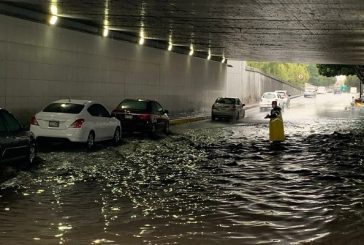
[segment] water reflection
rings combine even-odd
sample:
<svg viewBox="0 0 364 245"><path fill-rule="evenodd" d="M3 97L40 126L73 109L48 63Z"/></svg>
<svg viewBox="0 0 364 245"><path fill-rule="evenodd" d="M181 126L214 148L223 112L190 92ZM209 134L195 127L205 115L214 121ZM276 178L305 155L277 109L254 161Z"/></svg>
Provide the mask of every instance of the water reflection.
<svg viewBox="0 0 364 245"><path fill-rule="evenodd" d="M331 108L326 110L307 107L306 103L298 104L285 113L287 141L279 146L271 146L267 139L267 122L263 120L261 114L256 113L236 124L224 123L203 123L182 127L169 137L155 141L131 137L119 147L107 147L93 153L87 153L81 150L66 150L58 149L53 153L45 152L40 154L41 161L39 166L31 172L22 172L15 178L3 183L0 195L0 243L58 244L219 244L226 242L233 244L284 243L343 244L349 242L359 242L364 237L363 180L363 127L360 114L346 118L343 114L352 112L341 109L333 113Z"/></svg>

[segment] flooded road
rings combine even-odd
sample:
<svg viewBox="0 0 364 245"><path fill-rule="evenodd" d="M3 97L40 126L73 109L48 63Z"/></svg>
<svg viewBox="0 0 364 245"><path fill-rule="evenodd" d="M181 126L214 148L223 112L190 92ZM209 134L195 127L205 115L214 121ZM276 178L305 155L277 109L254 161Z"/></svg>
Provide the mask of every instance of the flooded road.
<svg viewBox="0 0 364 245"><path fill-rule="evenodd" d="M155 140L138 137L127 137L119 147L101 146L96 152L86 153L81 147L67 146L56 146L44 149L39 154L38 164L29 171L18 173L16 177L0 185L0 244L230 244L361 244L364 240L364 110L344 110L350 104L351 95L318 95L317 99L299 98L292 100L290 108L283 113L287 141L279 146L271 146L268 141L268 121L263 119L265 113L259 113L257 108L249 110L245 118L236 123L204 121L172 128L172 135Z"/></svg>

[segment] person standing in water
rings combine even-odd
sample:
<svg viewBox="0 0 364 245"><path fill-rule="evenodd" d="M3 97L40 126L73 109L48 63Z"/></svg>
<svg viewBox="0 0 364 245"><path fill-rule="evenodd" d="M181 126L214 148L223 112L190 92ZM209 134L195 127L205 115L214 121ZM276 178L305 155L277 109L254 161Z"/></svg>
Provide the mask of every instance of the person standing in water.
<svg viewBox="0 0 364 245"><path fill-rule="evenodd" d="M283 142L285 140L284 129L281 108L277 105L277 101L272 101L272 109L270 113L264 118L270 118L269 127L269 138L270 142L275 143Z"/></svg>
<svg viewBox="0 0 364 245"><path fill-rule="evenodd" d="M266 118L277 118L281 113L281 108L277 105L277 101L272 101L272 109L270 113L271 114L266 115L265 119Z"/></svg>

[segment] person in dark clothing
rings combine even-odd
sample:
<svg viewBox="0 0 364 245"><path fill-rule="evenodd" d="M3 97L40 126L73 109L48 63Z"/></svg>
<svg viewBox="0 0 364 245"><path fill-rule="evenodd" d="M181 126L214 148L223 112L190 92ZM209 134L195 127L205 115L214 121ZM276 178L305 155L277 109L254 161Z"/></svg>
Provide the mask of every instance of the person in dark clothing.
<svg viewBox="0 0 364 245"><path fill-rule="evenodd" d="M281 108L277 105L277 101L272 101L272 109L270 113L271 114L266 115L265 119L266 118L274 118L278 117L281 113Z"/></svg>

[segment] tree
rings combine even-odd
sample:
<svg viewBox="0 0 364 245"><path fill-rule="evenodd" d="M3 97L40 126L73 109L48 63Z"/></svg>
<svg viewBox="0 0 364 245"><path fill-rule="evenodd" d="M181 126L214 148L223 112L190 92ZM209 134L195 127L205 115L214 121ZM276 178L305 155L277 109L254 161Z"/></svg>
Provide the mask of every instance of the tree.
<svg viewBox="0 0 364 245"><path fill-rule="evenodd" d="M348 87L356 87L358 90L359 92L360 88L360 81L357 76L347 76L345 83Z"/></svg>
<svg viewBox="0 0 364 245"><path fill-rule="evenodd" d="M309 78L309 74L307 70L307 65L291 63L287 63L265 62L260 62L248 61L248 65L256 68L267 74L278 78L279 79L286 81L293 85L301 87L305 85L304 84Z"/></svg>
<svg viewBox="0 0 364 245"><path fill-rule="evenodd" d="M336 79L332 77L328 77L320 75L319 72L318 68L314 64L310 64L307 68L309 74L309 78L308 83L309 83L315 86L329 86L335 84L336 80Z"/></svg>
<svg viewBox="0 0 364 245"><path fill-rule="evenodd" d="M322 65L317 65L320 74L324 76L330 77L342 75L350 76L351 75L356 75L360 80L361 81L360 86L360 97L362 97L362 91L361 86L363 82L364 84L364 66L360 65L334 65L320 64Z"/></svg>

